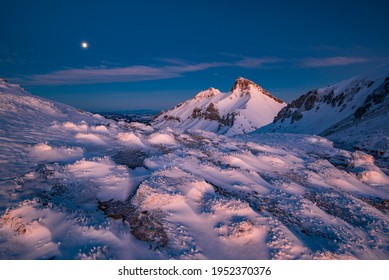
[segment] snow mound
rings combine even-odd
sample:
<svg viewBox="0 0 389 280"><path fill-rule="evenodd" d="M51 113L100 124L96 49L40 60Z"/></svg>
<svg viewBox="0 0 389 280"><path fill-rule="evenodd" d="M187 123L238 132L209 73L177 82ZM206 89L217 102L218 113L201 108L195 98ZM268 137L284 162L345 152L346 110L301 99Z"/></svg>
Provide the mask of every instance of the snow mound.
<svg viewBox="0 0 389 280"><path fill-rule="evenodd" d="M55 124L51 127L56 128L61 128L74 131L82 132L86 132L89 128L88 124L86 122L82 122L78 124L76 124L74 123L69 121L62 124Z"/></svg>
<svg viewBox="0 0 389 280"><path fill-rule="evenodd" d="M108 144L104 141L102 136L91 133L77 133L74 137L82 142L83 142L96 145L106 145Z"/></svg>
<svg viewBox="0 0 389 280"><path fill-rule="evenodd" d="M115 200L124 200L128 197L131 187L127 170L125 167L117 165L108 158L98 158L93 160L89 160L83 159L72 164L66 166L66 170L69 175L59 175L60 177L67 176L68 181L80 182L85 181L93 183L96 186L91 191L96 193L96 197L101 200L104 201L112 199Z"/></svg>
<svg viewBox="0 0 389 280"><path fill-rule="evenodd" d="M41 143L31 147L30 156L35 159L39 161L45 162L69 162L77 160L83 158L83 149L79 147L55 147L51 146L46 143Z"/></svg>
<svg viewBox="0 0 389 280"><path fill-rule="evenodd" d="M389 178L383 172L379 171L373 171L369 170L371 171L364 171L359 174L358 178L362 181L370 185L375 185L380 186L385 185L389 185Z"/></svg>
<svg viewBox="0 0 389 280"><path fill-rule="evenodd" d="M365 183L370 185L377 186L381 186L385 185L389 186L389 178L384 172L374 165L374 157L365 153L360 151L355 151L357 152L352 153L352 158L350 162L350 167L352 167L353 172L355 172L360 180Z"/></svg>
<svg viewBox="0 0 389 280"><path fill-rule="evenodd" d="M19 240L19 246L24 247L24 255L19 257L25 259L46 259L59 254L59 243L55 242L52 237L51 225L46 223L57 216L49 209L39 210L33 207L33 205L27 204L12 210L7 210L4 215L1 216L0 220L3 225L8 232L8 233L13 232L15 237L14 238ZM4 258L3 253L0 253L0 258ZM39 246L35 245L39 243Z"/></svg>
<svg viewBox="0 0 389 280"><path fill-rule="evenodd" d="M79 122L81 123L76 123L70 122L68 121L61 124L55 123L51 126L52 128L57 129L63 129L71 131L80 132L91 132L103 134L111 134L111 133L107 127L108 126L102 125L89 125L84 121Z"/></svg>
<svg viewBox="0 0 389 280"><path fill-rule="evenodd" d="M170 134L164 133L154 133L150 135L148 139L148 142L154 145L176 145L176 142L174 138L175 137Z"/></svg>
<svg viewBox="0 0 389 280"><path fill-rule="evenodd" d="M145 147L145 145L141 139L138 136L131 132L127 132L123 133L119 133L117 137L120 141L127 145L131 146L140 147Z"/></svg>

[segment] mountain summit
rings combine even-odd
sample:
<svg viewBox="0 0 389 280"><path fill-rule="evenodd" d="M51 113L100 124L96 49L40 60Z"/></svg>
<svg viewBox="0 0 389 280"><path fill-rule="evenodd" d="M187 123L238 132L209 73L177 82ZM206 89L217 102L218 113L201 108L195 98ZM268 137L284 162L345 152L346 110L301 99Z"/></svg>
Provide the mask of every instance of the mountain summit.
<svg viewBox="0 0 389 280"><path fill-rule="evenodd" d="M212 87L206 90L200 92L194 97L184 102L165 112L161 112L154 120L152 125L157 128L166 127L177 128L182 130L193 129L200 129L214 132L218 134L232 135L247 133L271 122L276 115L286 104L281 100L273 96L261 87L253 82L240 76L235 82L229 93L223 93Z"/></svg>
<svg viewBox="0 0 389 280"><path fill-rule="evenodd" d="M235 94L247 95L253 93L260 93L265 95L273 99L277 102L283 104L281 103L285 103L280 99L272 95L260 86L252 81L248 79L242 77L238 77L235 81L235 82L233 86L230 91Z"/></svg>
<svg viewBox="0 0 389 280"><path fill-rule="evenodd" d="M233 86L230 91L233 92L237 90L248 92L250 92L249 91L251 87L255 87L258 89L262 89L261 87L250 80L247 79L242 77L238 77L235 81L234 85Z"/></svg>

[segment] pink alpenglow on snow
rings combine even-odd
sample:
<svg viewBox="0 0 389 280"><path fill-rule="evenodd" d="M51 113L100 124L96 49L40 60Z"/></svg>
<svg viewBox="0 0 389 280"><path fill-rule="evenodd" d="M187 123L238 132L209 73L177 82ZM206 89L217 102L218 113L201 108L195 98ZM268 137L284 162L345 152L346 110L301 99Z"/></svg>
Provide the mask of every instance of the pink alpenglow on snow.
<svg viewBox="0 0 389 280"><path fill-rule="evenodd" d="M228 136L247 133L257 129L272 122L274 118L281 109L287 105L281 100L273 96L265 90L253 82L243 78L238 78L229 93L223 93L214 88L210 88L197 94L195 97L182 103L167 111L162 113L153 121L152 126L155 128L164 128L169 127L181 130L198 129L209 131Z"/></svg>
<svg viewBox="0 0 389 280"><path fill-rule="evenodd" d="M0 91L0 259L389 259L389 180L385 166L386 153L374 157L364 152L340 149L330 140L320 136L301 134L267 133L263 134L243 134L270 122L286 104L271 95L250 81L239 78L229 93L222 93L212 88L156 118L151 127L145 124L117 122L55 102L36 97L15 86L2 82ZM380 89L386 86L373 86L372 104L361 115L361 120L372 120L375 112L380 112ZM307 115L302 106L295 110ZM345 82L342 91L346 91L349 84ZM340 87L335 87L335 94L340 93ZM286 113L284 122L290 122ZM312 112L312 122L317 121Z"/></svg>

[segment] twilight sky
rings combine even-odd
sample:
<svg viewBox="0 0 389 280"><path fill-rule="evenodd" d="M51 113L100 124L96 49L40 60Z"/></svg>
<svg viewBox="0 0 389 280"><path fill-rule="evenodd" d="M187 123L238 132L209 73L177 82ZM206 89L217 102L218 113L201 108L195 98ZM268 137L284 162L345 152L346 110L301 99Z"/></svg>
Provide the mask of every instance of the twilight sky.
<svg viewBox="0 0 389 280"><path fill-rule="evenodd" d="M389 61L389 38L387 34L389 2L385 0L331 1L232 0L162 1L116 1L85 0L81 1L34 1L2 0L0 22L0 76L20 84L34 94L89 110L102 111L145 109L167 109L211 86L227 93L238 76L249 78L280 98L288 102L311 89L328 85L364 72ZM89 43L87 50L80 47L83 40Z"/></svg>

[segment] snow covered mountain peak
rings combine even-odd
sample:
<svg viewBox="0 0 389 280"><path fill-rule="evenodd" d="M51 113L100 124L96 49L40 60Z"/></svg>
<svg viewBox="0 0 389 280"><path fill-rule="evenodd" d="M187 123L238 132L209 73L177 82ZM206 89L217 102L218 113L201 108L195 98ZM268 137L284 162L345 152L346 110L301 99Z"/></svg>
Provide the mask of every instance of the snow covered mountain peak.
<svg viewBox="0 0 389 280"><path fill-rule="evenodd" d="M152 124L155 128L166 128L164 127L178 128L182 130L195 129L200 129L227 135L243 134L254 130L271 122L280 109L287 105L283 101L273 96L261 87L248 79L242 78L238 78L229 93L223 93L214 88L210 88L197 94L194 98L188 100L176 106L172 109L157 115Z"/></svg>
<svg viewBox="0 0 389 280"><path fill-rule="evenodd" d="M263 94L273 99L277 102L281 104L285 103L280 99L275 97L268 92L260 86L252 81L243 77L238 77L235 81L234 85L231 89L231 93L236 96L252 95L250 96L252 96L256 94Z"/></svg>
<svg viewBox="0 0 389 280"><path fill-rule="evenodd" d="M219 90L212 87L211 87L206 90L199 92L194 98L194 99L199 100L206 99L217 95L222 93Z"/></svg>
<svg viewBox="0 0 389 280"><path fill-rule="evenodd" d="M252 81L243 77L238 77L235 81L235 82L232 88L231 87L231 92L238 91L242 91L249 92L251 88L256 88L260 90L264 90L261 87Z"/></svg>

